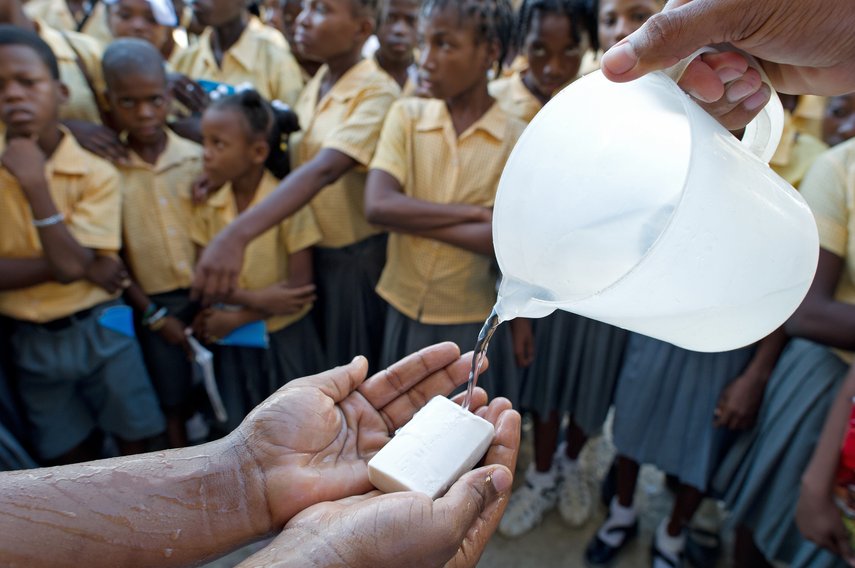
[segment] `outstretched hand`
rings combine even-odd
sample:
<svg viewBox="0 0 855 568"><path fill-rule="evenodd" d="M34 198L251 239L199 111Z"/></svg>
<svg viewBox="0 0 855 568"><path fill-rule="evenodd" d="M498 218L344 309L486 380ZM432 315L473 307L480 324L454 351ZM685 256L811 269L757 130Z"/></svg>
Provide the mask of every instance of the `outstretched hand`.
<svg viewBox="0 0 855 568"><path fill-rule="evenodd" d="M368 476L367 463L415 413L437 394L446 395L467 379L472 355L460 356L458 347L452 343L443 343L419 351L366 380L367 361L359 356L349 364L314 376L290 382L256 408L231 435L241 455L248 456L245 469L263 484L262 490L270 517L270 530L279 530L297 513L314 504L364 494L372 489ZM480 404L486 403L486 395L481 391Z"/></svg>
<svg viewBox="0 0 855 568"><path fill-rule="evenodd" d="M488 406L482 406L475 412L495 425L496 434L480 468L465 475L452 486L444 496L436 500L417 492L382 493L375 490L360 496L315 505L294 517L279 536L267 548L248 560L246 565L292 565L296 566L345 565L351 568L385 566L431 567L444 566L458 568L475 566L498 524L507 503L520 441L520 417L506 399L496 399ZM480 391L478 405L483 404L486 394Z"/></svg>

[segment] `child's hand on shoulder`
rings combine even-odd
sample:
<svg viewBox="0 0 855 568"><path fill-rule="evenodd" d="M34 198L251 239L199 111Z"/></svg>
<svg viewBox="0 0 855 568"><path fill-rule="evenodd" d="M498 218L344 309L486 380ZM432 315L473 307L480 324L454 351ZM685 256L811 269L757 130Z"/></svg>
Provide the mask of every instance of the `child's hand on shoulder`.
<svg viewBox="0 0 855 568"><path fill-rule="evenodd" d="M130 286L131 282L128 271L120 259L109 256L97 255L87 268L86 273L86 279L100 287L110 294L113 294Z"/></svg>
<svg viewBox="0 0 855 568"><path fill-rule="evenodd" d="M116 133L111 129L101 125L79 120L64 122L65 126L69 129L77 141L84 149L116 164L123 165L128 163L128 152Z"/></svg>
<svg viewBox="0 0 855 568"><path fill-rule="evenodd" d="M46 158L35 138L18 138L7 139L5 150L0 158L0 162L19 183L26 194L32 189L42 186L46 186L45 168Z"/></svg>

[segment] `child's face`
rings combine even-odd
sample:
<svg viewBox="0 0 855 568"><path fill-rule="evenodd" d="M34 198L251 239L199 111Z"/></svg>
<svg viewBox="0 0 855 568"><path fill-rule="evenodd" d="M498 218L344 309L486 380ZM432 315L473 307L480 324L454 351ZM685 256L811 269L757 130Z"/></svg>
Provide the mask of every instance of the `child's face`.
<svg viewBox="0 0 855 568"><path fill-rule="evenodd" d="M827 102L822 125L823 134L823 139L829 146L833 146L855 137L855 94L849 94L829 98Z"/></svg>
<svg viewBox="0 0 855 568"><path fill-rule="evenodd" d="M386 61L397 61L406 63L412 60L414 50L417 40L417 25L420 8L419 0L391 0L388 4L383 15L382 22L377 31L377 36L380 44L379 51Z"/></svg>
<svg viewBox="0 0 855 568"><path fill-rule="evenodd" d="M29 47L20 45L5 45L0 48L0 120L6 125L8 137L37 137L51 128L56 128L59 105L67 100L67 88L58 80L53 78L49 69L36 52Z"/></svg>
<svg viewBox="0 0 855 568"><path fill-rule="evenodd" d="M434 12L427 18L420 21L421 48L420 61L420 85L429 92L432 97L440 99L451 99L473 88L481 81L486 81L487 72L498 57L498 49L495 44L485 41L478 41L474 24L460 18L455 7L451 6Z"/></svg>
<svg viewBox="0 0 855 568"><path fill-rule="evenodd" d="M565 14L558 14L537 12L533 16L529 31L524 42L524 50L529 66L527 74L537 90L545 97L549 97L576 78L580 69L582 56L588 48L587 41L583 40L581 46L572 38L571 22Z"/></svg>
<svg viewBox="0 0 855 568"><path fill-rule="evenodd" d="M193 4L193 10L196 18L201 25L206 26L217 27L237 19L245 9L245 3L241 0L196 0Z"/></svg>
<svg viewBox="0 0 855 568"><path fill-rule="evenodd" d="M297 19L302 10L301 2L294 0L275 0L279 7L277 13L279 28L285 36L292 49L296 50L295 37Z"/></svg>
<svg viewBox="0 0 855 568"><path fill-rule="evenodd" d="M301 54L308 59L316 61L326 62L355 50L360 49L370 33L371 27L367 18L358 16L354 11L353 0L307 0L296 21L295 41Z"/></svg>
<svg viewBox="0 0 855 568"><path fill-rule="evenodd" d="M258 163L257 156L259 137L250 135L245 119L238 110L230 108L213 108L206 109L201 122L204 170L211 184L216 187L241 176Z"/></svg>
<svg viewBox="0 0 855 568"><path fill-rule="evenodd" d="M599 45L605 51L640 27L648 19L653 15L661 11L663 2L656 0L601 0L599 5L598 24Z"/></svg>
<svg viewBox="0 0 855 568"><path fill-rule="evenodd" d="M148 75L141 73L134 73L113 78L109 81L107 95L112 119L116 128L127 133L129 138L141 144L157 144L162 138L168 113L170 100L164 77Z"/></svg>
<svg viewBox="0 0 855 568"><path fill-rule="evenodd" d="M147 0L118 0L118 2L110 7L109 14L109 26L114 36L118 38L125 37L133 37L147 41L159 49L166 43L169 30L164 26L158 24Z"/></svg>

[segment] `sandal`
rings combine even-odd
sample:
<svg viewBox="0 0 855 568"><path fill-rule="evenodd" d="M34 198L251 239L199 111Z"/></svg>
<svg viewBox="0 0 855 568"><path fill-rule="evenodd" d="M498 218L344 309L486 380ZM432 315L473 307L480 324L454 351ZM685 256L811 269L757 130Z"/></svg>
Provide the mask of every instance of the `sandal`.
<svg viewBox="0 0 855 568"><path fill-rule="evenodd" d="M597 567L610 565L616 556L638 533L638 520L635 520L632 525L624 526L614 526L605 532L612 534L618 534L622 535L622 540L617 546L613 546L602 540L599 536L599 529L587 546L585 552L585 560L588 566Z"/></svg>

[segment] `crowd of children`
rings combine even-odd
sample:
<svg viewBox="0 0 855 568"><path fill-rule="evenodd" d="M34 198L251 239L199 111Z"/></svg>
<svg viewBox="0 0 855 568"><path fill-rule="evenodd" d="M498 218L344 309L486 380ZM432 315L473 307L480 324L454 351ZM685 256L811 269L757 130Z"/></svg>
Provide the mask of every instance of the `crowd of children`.
<svg viewBox="0 0 855 568"><path fill-rule="evenodd" d="M253 407L286 382L365 355L373 372L433 342L452 341L468 351L495 302L499 274L492 245L492 210L501 171L524 127L556 92L596 66L597 54L614 45L663 7L661 0L282 0L250 5L242 0L197 0L189 6L170 0L0 0L0 419L0 468L19 469L185 445L231 432ZM652 464L668 475L675 505L653 534L650 563L656 568L714 565L721 531L734 531L734 566L844 566L855 556L831 490L855 386L846 376L855 346L855 273L847 245L855 231L855 96L824 99L785 97L788 123L771 166L803 193L817 219L822 249L816 278L802 306L784 326L757 344L727 353L697 353L566 312L500 326L491 344L489 369L481 383L492 396L505 396L532 418L535 452L498 529L508 539L530 532L556 506L572 530L589 522L596 507L592 483L601 481L579 458L589 440L602 434L612 410L616 462L604 486L605 518L582 556L592 566L609 565L639 530L635 494L640 465ZM217 420L192 365L199 342L208 348L227 419ZM699 509L726 510L727 522L692 528ZM707 108L721 119L744 99L733 83L726 107Z"/></svg>

